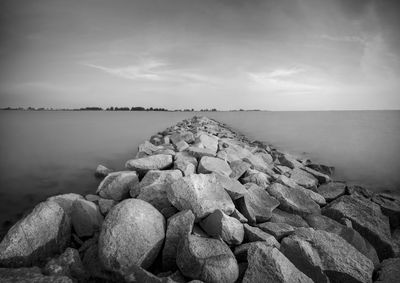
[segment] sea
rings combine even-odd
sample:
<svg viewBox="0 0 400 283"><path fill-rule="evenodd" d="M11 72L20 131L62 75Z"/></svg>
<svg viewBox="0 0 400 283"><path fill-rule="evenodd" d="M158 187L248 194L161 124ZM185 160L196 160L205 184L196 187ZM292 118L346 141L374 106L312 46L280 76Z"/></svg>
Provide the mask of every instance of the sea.
<svg viewBox="0 0 400 283"><path fill-rule="evenodd" d="M400 194L400 111L333 111L291 112L254 111L214 112L155 112L93 111L11 111L1 110L0 117L0 238L9 227L41 201L52 195L73 192L84 195L94 193L100 181L93 176L98 163L117 170L123 170L125 161L135 156L138 146L152 135L184 119L197 115L201 115L216 119L252 139L267 142L282 151L293 154L301 158L310 158L313 162L334 166L336 170L334 179L364 186L374 191L392 191Z"/></svg>

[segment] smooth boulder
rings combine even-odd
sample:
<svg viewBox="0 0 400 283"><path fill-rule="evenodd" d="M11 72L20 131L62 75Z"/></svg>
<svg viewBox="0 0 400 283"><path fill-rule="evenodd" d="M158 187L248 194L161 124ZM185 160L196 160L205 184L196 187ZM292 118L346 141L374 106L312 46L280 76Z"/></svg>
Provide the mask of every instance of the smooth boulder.
<svg viewBox="0 0 400 283"><path fill-rule="evenodd" d="M200 159L200 160L197 171L204 174L217 173L222 175L229 176L232 172L232 171L230 167L227 162L219 158L205 156Z"/></svg>
<svg viewBox="0 0 400 283"><path fill-rule="evenodd" d="M144 175L147 171L152 170L160 170L165 169L172 166L173 164L173 159L172 155L162 154L156 154L158 155L153 155L151 156L128 160L125 165L127 169L134 171L137 171L140 175Z"/></svg>
<svg viewBox="0 0 400 283"><path fill-rule="evenodd" d="M79 199L74 202L71 213L71 218L72 226L76 234L80 237L85 237L92 236L94 233L99 231L103 221L103 217L98 206L94 203L90 201L86 200L81 200Z"/></svg>
<svg viewBox="0 0 400 283"><path fill-rule="evenodd" d="M135 186L139 183L139 179L137 173L130 171L122 171L111 173L100 183L96 192L101 197L107 199L112 199L116 201L120 201L129 197L129 191Z"/></svg>

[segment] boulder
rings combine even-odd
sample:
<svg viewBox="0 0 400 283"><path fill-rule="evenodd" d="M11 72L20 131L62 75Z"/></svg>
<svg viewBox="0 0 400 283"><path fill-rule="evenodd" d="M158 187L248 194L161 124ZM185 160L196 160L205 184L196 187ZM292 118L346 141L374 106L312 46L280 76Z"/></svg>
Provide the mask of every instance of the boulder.
<svg viewBox="0 0 400 283"><path fill-rule="evenodd" d="M390 224L393 229L399 227L400 225L400 197L386 193L379 193L381 194L376 194L372 197L372 201L378 204L381 208L382 213L389 217Z"/></svg>
<svg viewBox="0 0 400 283"><path fill-rule="evenodd" d="M316 282L371 282L372 275L374 268L373 263L367 258L341 237L335 234L320 230L315 230L311 228L298 228L294 234L283 239L281 243L281 250L286 257L300 270Z"/></svg>
<svg viewBox="0 0 400 283"><path fill-rule="evenodd" d="M319 205L315 202L305 193L301 190L290 188L279 183L275 183L267 188L268 193L276 198L280 203L279 208L285 211L303 216L310 214L320 214L320 209Z"/></svg>
<svg viewBox="0 0 400 283"><path fill-rule="evenodd" d="M391 258L383 261L382 262L379 269L377 273L377 278L375 282L380 283L389 283L398 282L400 277L400 258Z"/></svg>
<svg viewBox="0 0 400 283"><path fill-rule="evenodd" d="M167 196L169 201L179 210L184 210L188 209L192 210L196 217L196 220L203 218L218 209L220 209L229 215L234 211L235 207L231 199L228 194L219 183L214 175L198 174L191 175L181 178L174 182L171 186L167 187Z"/></svg>
<svg viewBox="0 0 400 283"><path fill-rule="evenodd" d="M194 223L195 217L191 210L186 210L177 213L168 219L166 235L164 247L162 253L162 265L165 270L173 270L177 267L176 264L176 259L177 249L180 242L184 238L192 232Z"/></svg>
<svg viewBox="0 0 400 283"><path fill-rule="evenodd" d="M248 192L246 188L238 181L234 179L232 179L224 175L216 174L212 174L216 176L217 181L225 190L228 193L232 200L236 200L239 198L243 197Z"/></svg>
<svg viewBox="0 0 400 283"><path fill-rule="evenodd" d="M69 217L71 214L72 207L75 201L79 199L84 199L83 196L80 195L75 193L70 193L66 194L56 195L48 198L47 201L53 201L59 204L64 210Z"/></svg>
<svg viewBox="0 0 400 283"><path fill-rule="evenodd" d="M183 174L185 176L191 175L196 173L197 163L198 165L197 159L186 152L180 152L175 155L174 160L174 169L176 169L180 170Z"/></svg>
<svg viewBox="0 0 400 283"><path fill-rule="evenodd" d="M110 208L114 207L117 203L119 203L114 200L100 198L98 205L99 205L100 212L104 215L105 215L112 209Z"/></svg>
<svg viewBox="0 0 400 283"><path fill-rule="evenodd" d="M251 184L246 194L241 198L236 201L237 209L248 219L249 223L253 223L262 222L268 221L272 216L272 212L275 208L279 206L279 202L275 198L270 196L267 192L255 184Z"/></svg>
<svg viewBox="0 0 400 283"><path fill-rule="evenodd" d="M234 212L230 215L231 217L235 218L241 222L242 223L248 223L248 222L247 218L243 215L235 208Z"/></svg>
<svg viewBox="0 0 400 283"><path fill-rule="evenodd" d="M218 142L219 138L215 136L209 135L204 133L200 133L196 138L195 143L198 147L207 149L215 153L217 152L218 148Z"/></svg>
<svg viewBox="0 0 400 283"><path fill-rule="evenodd" d="M242 243L244 237L244 233L243 224L238 220L232 217L228 216L222 211L218 209L209 215L200 222L200 225L206 233L210 236L214 238L219 238L226 242L229 245L238 245Z"/></svg>
<svg viewBox="0 0 400 283"><path fill-rule="evenodd" d="M331 179L329 175L325 174L313 169L306 166L305 166L301 168L303 170L315 177L318 180L319 184L323 184L331 182Z"/></svg>
<svg viewBox="0 0 400 283"><path fill-rule="evenodd" d="M272 218L268 221L275 223L285 223L290 225L294 227L309 227L308 223L300 216L298 215L289 213L279 209L275 209L272 214Z"/></svg>
<svg viewBox="0 0 400 283"><path fill-rule="evenodd" d="M72 207L71 218L72 226L76 234L80 237L85 237L92 236L94 233L99 231L103 221L103 217L100 211L98 206L94 203L90 201L78 199L74 203Z"/></svg>
<svg viewBox="0 0 400 283"><path fill-rule="evenodd" d="M230 165L232 172L230 175L230 177L237 180L238 179L249 169L250 169L251 165L248 163L241 160L235 160L230 163Z"/></svg>
<svg viewBox="0 0 400 283"><path fill-rule="evenodd" d="M166 185L166 186L171 184L172 183L176 180L182 177L182 175L181 171L177 170L149 170L144 176L140 182L140 183L135 184L135 185L130 191L130 196L136 198L140 193L144 191L149 187L156 184Z"/></svg>
<svg viewBox="0 0 400 283"><path fill-rule="evenodd" d="M197 171L200 173L206 174L215 173L227 176L229 176L232 172L230 167L227 162L221 159L213 157L203 156L200 160Z"/></svg>
<svg viewBox="0 0 400 283"><path fill-rule="evenodd" d="M110 173L100 184L96 192L98 194L103 198L112 199L116 201L120 201L129 197L129 191L140 182L136 172L128 171L121 171L119 172Z"/></svg>
<svg viewBox="0 0 400 283"><path fill-rule="evenodd" d="M174 279L169 276L167 277L159 277L144 269L139 266L133 265L130 269L128 273L124 277L124 282L127 283L142 283L140 282L149 283L178 283ZM187 281L182 281L185 282Z"/></svg>
<svg viewBox="0 0 400 283"><path fill-rule="evenodd" d="M91 202L98 204L98 202L101 198L100 196L92 194L87 194L85 197L85 199Z"/></svg>
<svg viewBox="0 0 400 283"><path fill-rule="evenodd" d="M16 283L14 282L23 283L73 283L73 280L66 276L47 276L41 273L40 267L33 267L29 268L23 267L25 268L0 268L0 278L2 283Z"/></svg>
<svg viewBox="0 0 400 283"><path fill-rule="evenodd" d="M103 178L107 176L109 174L113 172L114 171L102 165L98 165L95 171L95 176L99 178Z"/></svg>
<svg viewBox="0 0 400 283"><path fill-rule="evenodd" d="M339 235L360 252L372 261L375 267L379 264L379 259L376 251L374 247L367 241L356 231L354 229L341 224L338 222L330 218L323 215L310 215L305 218L311 227L317 230L322 230Z"/></svg>
<svg viewBox="0 0 400 283"><path fill-rule="evenodd" d="M245 240L247 242L259 242L257 241L267 242L269 245L276 246L278 249L280 246L275 237L268 233L267 233L256 227L253 227L247 224L244 224Z"/></svg>
<svg viewBox="0 0 400 283"><path fill-rule="evenodd" d="M143 142L145 143L139 145L137 154L136 155L137 158L140 158L145 157L151 155L156 151L162 148L163 147L157 146L148 141Z"/></svg>
<svg viewBox="0 0 400 283"><path fill-rule="evenodd" d="M373 192L361 186L355 185L347 185L346 188L346 194L354 196L358 198L364 198L370 200L371 200L373 196Z"/></svg>
<svg viewBox="0 0 400 283"><path fill-rule="evenodd" d="M400 228L396 228L392 233L392 241L394 246L395 252L395 257L400 257Z"/></svg>
<svg viewBox="0 0 400 283"><path fill-rule="evenodd" d="M341 196L345 194L346 188L346 184L343 182L329 182L331 183L323 184L314 190L324 197L327 202L330 202Z"/></svg>
<svg viewBox="0 0 400 283"><path fill-rule="evenodd" d="M144 175L147 171L152 170L158 170L167 169L167 168L172 166L173 162L173 160L172 155L160 154L155 155L141 158L128 160L125 165L127 169L134 171L137 171L140 175Z"/></svg>
<svg viewBox="0 0 400 283"><path fill-rule="evenodd" d="M256 246L261 246L274 247L278 249L280 248L280 244L272 237L275 241L256 241L242 244L234 248L234 254L238 262L247 262L248 258L248 252L251 247Z"/></svg>
<svg viewBox="0 0 400 283"><path fill-rule="evenodd" d="M266 188L269 184L270 186L270 181L271 177L265 173L252 169L248 169L241 181L244 183L253 183L263 188Z"/></svg>
<svg viewBox="0 0 400 283"><path fill-rule="evenodd" d="M394 248L391 241L389 221L387 217L381 213L380 206L362 197L348 196L343 196L328 204L323 210L323 214L335 220L339 221L343 218L349 219L352 223L353 228L361 234L368 242L374 246L378 254L380 261L394 255Z"/></svg>
<svg viewBox="0 0 400 283"><path fill-rule="evenodd" d="M290 235L294 233L294 229L291 225L284 223L280 223L266 222L258 225L259 228L265 232L268 233L272 235L279 241L283 238Z"/></svg>
<svg viewBox="0 0 400 283"><path fill-rule="evenodd" d="M331 166L327 166L322 164L317 164L311 163L306 165L307 167L319 172L320 172L326 175L331 176L334 174L335 168Z"/></svg>
<svg viewBox="0 0 400 283"><path fill-rule="evenodd" d="M196 158L201 158L204 156L214 157L216 156L216 152L210 149L206 148L202 148L191 146L187 149L187 151L188 153Z"/></svg>
<svg viewBox="0 0 400 283"><path fill-rule="evenodd" d="M313 283L313 280L311 279L299 270L276 248L263 245L253 245L248 252L248 267L246 271L242 282L245 283L279 282L284 283L306 282Z"/></svg>
<svg viewBox="0 0 400 283"><path fill-rule="evenodd" d="M281 165L289 167L290 169L301 168L304 166L303 164L298 161L295 157L289 154L280 154L278 157L278 159Z"/></svg>
<svg viewBox="0 0 400 283"><path fill-rule="evenodd" d="M47 201L37 204L32 212L11 227L0 243L0 266L9 267L18 267L29 266L42 263L49 257L62 252L66 248L70 241L71 235L71 225L69 216L65 212L63 208L57 203L53 201Z"/></svg>
<svg viewBox="0 0 400 283"><path fill-rule="evenodd" d="M303 170L299 168L294 168L290 173L290 179L292 180L299 185L302 186L307 189L315 189L318 185L318 181L314 176Z"/></svg>
<svg viewBox="0 0 400 283"><path fill-rule="evenodd" d="M176 262L183 275L192 279L197 279L205 282L216 283L220 282L233 283L237 280L239 273L238 263L232 252L225 243L216 239L205 238L192 235L187 235L181 243L178 248L177 258Z"/></svg>
<svg viewBox="0 0 400 283"><path fill-rule="evenodd" d="M124 275L132 265L137 265L147 269L152 264L160 251L164 241L166 225L165 220L161 213L150 204L144 201L135 199L127 199L114 206L107 215L101 229L99 240L99 257L104 267L108 270L117 272Z"/></svg>

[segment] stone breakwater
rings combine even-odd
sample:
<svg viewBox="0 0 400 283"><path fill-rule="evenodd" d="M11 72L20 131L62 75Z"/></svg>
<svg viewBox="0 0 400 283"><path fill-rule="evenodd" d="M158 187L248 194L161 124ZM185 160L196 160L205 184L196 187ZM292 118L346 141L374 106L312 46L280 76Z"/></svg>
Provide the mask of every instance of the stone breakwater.
<svg viewBox="0 0 400 283"><path fill-rule="evenodd" d="M167 129L140 145L136 158L126 161L126 171L115 172L99 164L95 175L102 179L97 189L84 197L77 194L56 195L37 205L32 212L14 225L0 242L0 282L268 282L398 282L400 275L399 245L400 241L400 200L391 195L382 193L373 193L359 186L350 186L332 179L333 168L306 160L300 160L263 143L249 140L223 124L205 117L193 117Z"/></svg>

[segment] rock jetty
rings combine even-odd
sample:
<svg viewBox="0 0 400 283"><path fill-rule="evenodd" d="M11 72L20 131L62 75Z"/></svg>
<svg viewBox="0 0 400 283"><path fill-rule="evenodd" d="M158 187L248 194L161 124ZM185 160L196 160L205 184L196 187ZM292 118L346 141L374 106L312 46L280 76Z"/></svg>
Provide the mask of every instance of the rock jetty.
<svg viewBox="0 0 400 283"><path fill-rule="evenodd" d="M223 124L209 118L195 116L158 133L140 145L136 157L127 160L124 171L115 171L99 165L94 174L101 179L91 195L66 194L54 196L36 206L31 213L16 223L0 242L0 282L206 282L214 283L259 282L398 282L400 266L399 250L400 244L400 200L393 195L371 192L359 186L349 186L344 182L332 179L333 168L297 158L258 141L252 141Z"/></svg>

